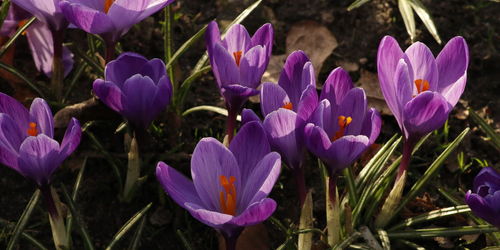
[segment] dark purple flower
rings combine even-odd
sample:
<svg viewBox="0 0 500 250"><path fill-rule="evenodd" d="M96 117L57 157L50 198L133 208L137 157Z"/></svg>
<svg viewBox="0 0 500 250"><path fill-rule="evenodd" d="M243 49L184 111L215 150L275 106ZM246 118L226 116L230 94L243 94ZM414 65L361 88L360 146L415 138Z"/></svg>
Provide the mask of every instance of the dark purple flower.
<svg viewBox="0 0 500 250"><path fill-rule="evenodd" d="M447 119L449 113L456 104L464 90L466 82L469 57L467 44L462 37L456 37L450 40L436 58L425 44L418 42L413 44L403 53L394 37L387 36L382 39L378 50L377 63L381 90L406 139L414 143L422 136L442 126Z"/></svg>
<svg viewBox="0 0 500 250"><path fill-rule="evenodd" d="M271 54L273 38L273 30L271 24L265 24L255 32L252 38L243 25L236 24L231 27L224 38L221 40L219 29L216 22L212 21L208 26L205 36L210 63L219 88L229 110L239 110L246 100L251 96L258 94L257 88L260 84L262 76L267 68Z"/></svg>
<svg viewBox="0 0 500 250"><path fill-rule="evenodd" d="M500 173L491 167L484 167L475 178L473 184L473 190L468 191L465 197L465 201L475 215L485 220L495 226L500 228Z"/></svg>
<svg viewBox="0 0 500 250"><path fill-rule="evenodd" d="M60 6L68 21L86 32L100 35L109 42L116 43L120 37L127 33L131 27L173 2L173 0L84 0L61 0Z"/></svg>
<svg viewBox="0 0 500 250"><path fill-rule="evenodd" d="M116 59L107 64L105 70L105 79L98 79L93 82L93 92L109 107L119 113L135 126L143 128L147 128L150 124L166 107L169 102L172 95L172 86L166 71L165 65L162 60L158 59L148 60L139 54L127 52L122 54Z"/></svg>
<svg viewBox="0 0 500 250"><path fill-rule="evenodd" d="M61 144L53 139L54 130L52 113L46 102L42 99L36 98L32 103L29 111L21 104L11 97L0 92L0 162L12 168L27 178L31 179L36 182L39 186L44 186L50 183L52 174L59 166L76 148L79 144L81 136L81 129L79 123L76 119L72 118L68 126Z"/></svg>
<svg viewBox="0 0 500 250"><path fill-rule="evenodd" d="M67 27L68 23L65 18L60 9L59 4L61 0L12 0L12 2L30 13L35 16L39 20L47 25L51 31L58 31L62 30Z"/></svg>
<svg viewBox="0 0 500 250"><path fill-rule="evenodd" d="M185 177L174 169L163 162L159 162L155 174L166 192L181 206L190 212L192 216L207 225L221 231L226 238L236 238L244 227L259 223L267 219L274 212L277 202L267 197L279 175L281 164L279 153L271 152L264 130L258 122L249 122L243 126L230 144L229 149L214 138L204 138L197 145L193 153L191 161L191 171L192 181Z"/></svg>
<svg viewBox="0 0 500 250"><path fill-rule="evenodd" d="M332 172L339 170L347 166L357 159L376 139L379 135L381 124L380 114L373 108L367 110L367 101L365 93L363 89L354 87L348 73L341 68L336 68L329 75L324 85L320 98L320 102L316 109L311 117L311 123L308 123L305 128L306 142L309 150L325 162L330 168Z"/></svg>

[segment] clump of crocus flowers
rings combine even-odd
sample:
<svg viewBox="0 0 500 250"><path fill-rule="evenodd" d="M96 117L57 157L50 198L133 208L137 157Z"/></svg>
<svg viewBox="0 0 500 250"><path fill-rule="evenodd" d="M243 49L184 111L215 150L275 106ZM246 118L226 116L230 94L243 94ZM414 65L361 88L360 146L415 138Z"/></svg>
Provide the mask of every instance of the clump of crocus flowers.
<svg viewBox="0 0 500 250"><path fill-rule="evenodd" d="M473 182L473 188L466 193L465 201L469 206L474 214L495 226L500 228L500 216L499 218L500 210L500 173L492 167L485 167L478 173Z"/></svg>

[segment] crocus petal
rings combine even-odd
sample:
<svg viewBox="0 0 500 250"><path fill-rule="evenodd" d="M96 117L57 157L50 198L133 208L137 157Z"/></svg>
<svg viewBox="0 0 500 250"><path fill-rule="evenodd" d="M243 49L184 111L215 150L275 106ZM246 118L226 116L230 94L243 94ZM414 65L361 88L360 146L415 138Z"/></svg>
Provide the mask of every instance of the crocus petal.
<svg viewBox="0 0 500 250"><path fill-rule="evenodd" d="M269 142L272 148L280 153L289 167L294 168L299 167L301 162L303 153L302 151L304 145L297 139L301 138L298 134L302 129L297 127L297 114L290 110L285 109L281 109L272 112L264 118L263 126L268 136Z"/></svg>
<svg viewBox="0 0 500 250"><path fill-rule="evenodd" d="M126 117L131 122L136 126L147 127L158 113L157 107L153 105L158 88L152 80L148 76L144 76L137 74L126 80L123 86L123 97L122 101L123 107L122 115Z"/></svg>
<svg viewBox="0 0 500 250"><path fill-rule="evenodd" d="M50 108L44 99L39 98L35 98L32 103L30 109L30 114L32 118L36 123L37 127L41 130L38 131L40 132L52 138L53 138L54 127L53 126L54 121L53 120L53 116Z"/></svg>
<svg viewBox="0 0 500 250"><path fill-rule="evenodd" d="M192 203L200 205L202 203L197 193L193 182L168 165L162 162L158 162L156 170L156 176L158 180L167 194L178 204L187 210L186 203Z"/></svg>
<svg viewBox="0 0 500 250"><path fill-rule="evenodd" d="M403 114L404 126L409 135L406 135L407 139L414 134L417 138L426 134L442 126L447 119L449 113L451 108L445 98L438 93L427 91L420 94L407 103L404 109Z"/></svg>
<svg viewBox="0 0 500 250"><path fill-rule="evenodd" d="M18 162L19 166L19 170L24 176L33 180L40 186L49 184L51 175L64 159L59 156L59 144L51 138L43 134L39 134L38 136L33 136L27 137L21 145L19 151L19 157Z"/></svg>
<svg viewBox="0 0 500 250"><path fill-rule="evenodd" d="M321 93L320 100L328 99L332 105L336 105L337 107L341 103L348 91L354 87L351 79L349 75L345 70L339 67L332 70L324 84L323 88Z"/></svg>
<svg viewBox="0 0 500 250"><path fill-rule="evenodd" d="M15 122L9 115L0 112L0 162L5 165L10 167L16 170L18 169L18 163L17 161L19 148L22 142L25 137L21 132L18 126Z"/></svg>
<svg viewBox="0 0 500 250"><path fill-rule="evenodd" d="M324 100L320 101L318 105L311 116L310 115L309 123L312 123L317 126L321 128L325 131L327 135L329 135L333 136L333 135L338 129L337 118L334 119L332 116L332 107L329 102L328 99L322 99Z"/></svg>
<svg viewBox="0 0 500 250"><path fill-rule="evenodd" d="M80 124L75 118L72 118L69 124L68 125L61 144L61 153L66 155L67 156L68 156L76 149L80 142L82 132Z"/></svg>
<svg viewBox="0 0 500 250"><path fill-rule="evenodd" d="M201 222L209 226L213 227L217 229L224 229L224 224L228 223L234 218L232 215L226 214L211 210L207 209L204 207L194 203L185 203L184 205L191 215L197 219Z"/></svg>
<svg viewBox="0 0 500 250"><path fill-rule="evenodd" d="M191 161L191 173L195 187L199 196L203 203L203 207L213 211L221 211L219 202L220 192L224 190L220 183L220 177L223 176L229 177L234 176L236 180L235 184L236 192L241 192L241 185L240 170L237 162L231 151L214 138L203 138L197 145L193 153Z"/></svg>
<svg viewBox="0 0 500 250"><path fill-rule="evenodd" d="M68 23L63 15L59 6L59 0L39 1L41 0L13 0L12 2L37 17L37 19L49 25L51 30L61 30L66 27Z"/></svg>
<svg viewBox="0 0 500 250"><path fill-rule="evenodd" d="M215 44L214 51L214 63L218 71L216 76L218 75L217 81L218 81L220 87L226 85L239 83L239 79L240 73L235 61L234 57L228 53L228 52L223 46L219 44Z"/></svg>
<svg viewBox="0 0 500 250"><path fill-rule="evenodd" d="M378 136L380 132L382 122L380 114L376 109L372 108L370 108L366 114L362 129L360 134L363 135L367 136L369 139L369 143L370 145L374 143Z"/></svg>
<svg viewBox="0 0 500 250"><path fill-rule="evenodd" d="M324 159L333 171L336 171L346 167L351 164L365 151L369 144L369 138L363 135L352 136L354 135L348 135L334 141L328 151L329 158Z"/></svg>
<svg viewBox="0 0 500 250"><path fill-rule="evenodd" d="M144 57L136 53L126 52L121 54L118 58L110 62L106 65L105 72L105 80L115 83L119 88L122 88L125 81L132 76L140 73L144 66L144 65L148 64L148 60Z"/></svg>
<svg viewBox="0 0 500 250"><path fill-rule="evenodd" d="M165 69L166 67L164 63L161 59L155 58L146 63L142 68L139 73L142 75L148 76L154 81L152 82L158 83L162 77L166 76L166 71Z"/></svg>
<svg viewBox="0 0 500 250"><path fill-rule="evenodd" d="M30 116L27 109L23 105L13 98L5 94L0 92L0 113L8 114L19 127L22 131L26 131L29 127Z"/></svg>
<svg viewBox="0 0 500 250"><path fill-rule="evenodd" d="M229 109L236 110L240 110L243 104L247 101L248 97L256 95L260 92L259 91L253 88L251 88L237 84L230 84L232 85L227 85L222 88L221 90L222 94L224 97L227 105Z"/></svg>
<svg viewBox="0 0 500 250"><path fill-rule="evenodd" d="M250 109L243 109L243 110L241 114L241 122L243 125L250 122L254 121L259 122L261 122L260 118L256 115L254 111Z"/></svg>
<svg viewBox="0 0 500 250"><path fill-rule="evenodd" d="M96 79L93 84L93 91L99 98L102 101L109 107L115 111L121 113L123 110L123 106L122 101L124 98L121 89L116 85L113 82L105 81L101 79Z"/></svg>
<svg viewBox="0 0 500 250"><path fill-rule="evenodd" d="M262 84L260 95L261 103L261 110L264 117L270 113L281 108L286 104L290 102L290 100L286 93L284 89L278 85L270 82L267 82Z"/></svg>
<svg viewBox="0 0 500 250"><path fill-rule="evenodd" d="M252 48L242 57L239 65L240 69L240 79L239 83L242 85L253 88L257 88L261 81L262 76L267 68L267 58L265 49L260 45Z"/></svg>
<svg viewBox="0 0 500 250"><path fill-rule="evenodd" d="M303 91L308 84L316 84L309 82L303 82L302 73L303 75L304 68L309 61L309 59L303 51L293 51L287 58L284 66L279 78L278 83L285 91L289 97L292 104L296 105L299 101ZM307 67L308 71L311 68Z"/></svg>
<svg viewBox="0 0 500 250"><path fill-rule="evenodd" d="M474 179L473 186L473 190L477 192L478 188L485 183L491 186L499 187L498 188L500 191L500 173L495 170L494 168L490 167L484 167L478 174Z"/></svg>
<svg viewBox="0 0 500 250"><path fill-rule="evenodd" d="M429 82L430 90L432 91L436 91L438 87L439 74L435 58L429 48L424 44L420 42L416 42L409 47L405 52L408 58L413 69L413 77L412 81L419 79L426 80ZM417 90L418 89L414 88L414 95L418 94Z"/></svg>
<svg viewBox="0 0 500 250"><path fill-rule="evenodd" d="M253 204L247 208L244 212L237 216L232 219L230 223L243 227L245 226L249 226L257 224L265 220L271 216L274 212L277 206L276 202L270 198L266 198L262 200Z"/></svg>
<svg viewBox="0 0 500 250"><path fill-rule="evenodd" d="M58 4L61 8L63 14L65 15L66 19L79 28L89 33L96 34L101 34L110 32L115 30L115 26L108 15L100 10L89 7L88 4L83 4L66 1L62 1ZM104 6L103 2L101 6Z"/></svg>
<svg viewBox="0 0 500 250"><path fill-rule="evenodd" d="M267 60L269 60L270 56L271 56L273 43L274 31L272 26L269 22L260 27L254 34L251 39L252 44L251 46L253 47L259 45L263 46L265 48Z"/></svg>
<svg viewBox="0 0 500 250"><path fill-rule="evenodd" d="M500 227L500 218L498 215L498 211L494 211L490 205L487 200L477 194L473 193L470 191L466 194L465 201L471 209L475 215L485 220L498 227ZM500 192L496 192L499 194L496 194L500 196Z"/></svg>
<svg viewBox="0 0 500 250"><path fill-rule="evenodd" d="M256 165L253 172L248 175L248 180L245 184L244 190L241 196L240 205L245 208L252 203L260 201L266 198L271 191L275 183L279 176L281 167L281 159L279 154L275 152L272 152L260 158L260 162L256 163Z"/></svg>
<svg viewBox="0 0 500 250"><path fill-rule="evenodd" d="M352 118L352 122L348 125L345 131L345 134L354 135L358 135L360 132L365 118L367 103L366 95L363 89L359 88L354 88L349 90L342 101L334 117L332 117L332 120L337 121L337 117L342 115L343 116ZM336 123L335 129L338 130L338 123Z"/></svg>
<svg viewBox="0 0 500 250"><path fill-rule="evenodd" d="M250 180L249 176L254 172L258 162L267 154L270 152L270 146L266 136L266 134L262 126L259 122L250 122L241 127L241 128L231 142L229 148L236 159L239 167L241 176L245 176L245 180L241 180L243 186L247 185L245 183Z"/></svg>
<svg viewBox="0 0 500 250"><path fill-rule="evenodd" d="M311 123L310 123L305 126L304 130L306 141L307 148L315 155L321 159L328 159L328 150L332 144L331 139L327 134L322 128Z"/></svg>
<svg viewBox="0 0 500 250"><path fill-rule="evenodd" d="M229 53L232 55L232 53L240 51L244 53L249 50L251 45L252 45L251 39L248 32L244 26L239 24L235 24L230 27L230 28L226 34L222 42ZM241 55L245 57L245 54Z"/></svg>
<svg viewBox="0 0 500 250"><path fill-rule="evenodd" d="M448 101L450 105L455 106L464 90L466 81L466 73L469 61L469 50L466 41L461 37L455 37L449 41L437 57L436 61L439 72L439 83L438 90Z"/></svg>
<svg viewBox="0 0 500 250"><path fill-rule="evenodd" d="M402 112L405 105L415 96L414 91L415 88L412 81L410 80L409 75L408 67L406 63L402 58L398 63L394 77L395 88L396 94L395 98L397 105L393 107L392 112L402 131L404 131L403 116Z"/></svg>
<svg viewBox="0 0 500 250"><path fill-rule="evenodd" d="M152 118L150 119L154 119L162 110L164 110L167 105L170 101L172 96L172 85L171 85L169 77L165 75L159 80L157 88L156 93L154 96L154 99L152 109L149 111Z"/></svg>
<svg viewBox="0 0 500 250"><path fill-rule="evenodd" d="M205 34L205 41L209 58L210 60L210 65L212 66L212 70L217 81L220 77L219 76L219 71L216 64L214 62L214 53L213 51L216 43L221 43L220 32L217 24L215 21L211 21L208 25Z"/></svg>
<svg viewBox="0 0 500 250"><path fill-rule="evenodd" d="M318 105L318 96L316 88L314 85L308 85L304 91L303 91L297 110L297 114L300 119L304 122L308 122L315 110Z"/></svg>

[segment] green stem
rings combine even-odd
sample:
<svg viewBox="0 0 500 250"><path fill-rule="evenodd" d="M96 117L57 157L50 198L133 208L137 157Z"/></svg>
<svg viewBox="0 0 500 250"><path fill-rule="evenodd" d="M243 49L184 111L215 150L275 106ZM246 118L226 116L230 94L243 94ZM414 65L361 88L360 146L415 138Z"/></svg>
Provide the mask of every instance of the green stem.
<svg viewBox="0 0 500 250"><path fill-rule="evenodd" d="M61 100L62 96L62 89L64 74L63 53L63 39L64 35L63 31L52 31L53 43L53 62L52 66L51 85L52 89L57 100Z"/></svg>
<svg viewBox="0 0 500 250"><path fill-rule="evenodd" d="M231 108L228 108L228 113L226 125L226 131L228 142L227 140L228 146L232 140L234 135L234 131L236 127L237 111Z"/></svg>

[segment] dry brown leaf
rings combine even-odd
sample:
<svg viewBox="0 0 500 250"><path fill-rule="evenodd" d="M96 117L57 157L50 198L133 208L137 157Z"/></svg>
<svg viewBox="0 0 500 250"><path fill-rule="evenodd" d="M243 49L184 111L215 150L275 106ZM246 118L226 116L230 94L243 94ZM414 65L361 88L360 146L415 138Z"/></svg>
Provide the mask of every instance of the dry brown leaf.
<svg viewBox="0 0 500 250"><path fill-rule="evenodd" d="M257 224L257 225L246 227L243 231L239 237L237 241L236 248L238 250L243 250L266 249L270 249L268 233L266 226L263 224ZM218 235L219 245L219 250L226 250L224 239L221 234Z"/></svg>
<svg viewBox="0 0 500 250"><path fill-rule="evenodd" d="M393 115L386 103L382 93L380 89L378 78L376 74L366 70L361 70L360 72L361 76L357 83L361 88L363 88L367 96L368 102L368 107L373 107L378 110L381 114L386 115Z"/></svg>

